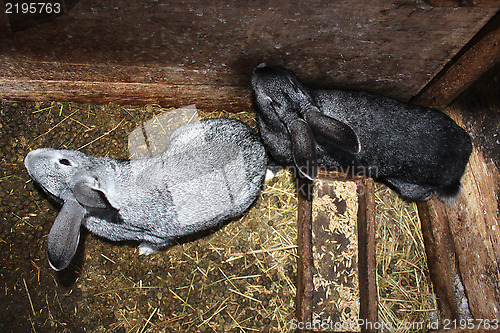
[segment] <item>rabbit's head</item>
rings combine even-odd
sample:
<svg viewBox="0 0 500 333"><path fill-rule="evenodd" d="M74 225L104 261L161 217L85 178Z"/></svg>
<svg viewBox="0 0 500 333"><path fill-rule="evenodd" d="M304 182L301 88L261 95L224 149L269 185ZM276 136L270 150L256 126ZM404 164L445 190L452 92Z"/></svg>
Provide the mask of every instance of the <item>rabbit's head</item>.
<svg viewBox="0 0 500 333"><path fill-rule="evenodd" d="M60 150L45 148L32 151L26 157L24 162L29 175L37 185L58 202L63 205L50 231L47 242L49 263L52 268L58 271L67 267L71 261L77 249L80 236L80 229L88 209L108 209L112 208L100 187L98 179L90 175L89 171L98 163L97 159L80 152L71 150Z"/></svg>
<svg viewBox="0 0 500 333"><path fill-rule="evenodd" d="M315 138L319 137L342 149L354 154L358 153L361 149L359 139L350 126L336 119L324 115L316 105L308 90L291 70L278 66L262 63L254 69L251 82L255 97L259 121L269 122L268 127L275 129L285 129L291 143L293 158L293 162L303 176L313 180L317 176L316 145ZM264 141L273 141L265 137ZM267 142L269 146L274 142Z"/></svg>
<svg viewBox="0 0 500 333"><path fill-rule="evenodd" d="M301 112L301 107L305 107L312 104L312 100L306 87L301 83L293 72L283 67L262 63L254 69L251 81L255 95L256 103L264 108L273 110L281 118L285 121L298 117Z"/></svg>
<svg viewBox="0 0 500 333"><path fill-rule="evenodd" d="M52 196L55 200L59 202L74 198L71 188L75 180L75 176L82 173L87 167L90 161L88 156L78 151L68 150L60 150L47 148L43 148L29 152L26 157L24 163L28 173L35 183L41 187L45 192Z"/></svg>

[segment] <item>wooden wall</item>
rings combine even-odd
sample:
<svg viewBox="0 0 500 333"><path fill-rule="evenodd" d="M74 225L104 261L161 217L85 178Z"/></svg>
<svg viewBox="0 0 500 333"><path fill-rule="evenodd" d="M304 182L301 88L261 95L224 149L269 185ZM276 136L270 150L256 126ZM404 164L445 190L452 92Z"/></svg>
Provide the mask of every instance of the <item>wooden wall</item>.
<svg viewBox="0 0 500 333"><path fill-rule="evenodd" d="M434 273L437 286L436 293L440 294L443 308L449 310L450 318L459 318L464 316L463 307L460 297L466 297L470 312L474 318L491 319L500 319L500 152L500 64L496 64L445 110L460 124L469 131L473 141L474 149L462 182L462 194L456 202L444 205L435 200L418 205L424 225L433 224L432 230L424 233L439 238L428 241L428 253L430 268ZM457 287L460 278L465 296ZM431 223L427 223L428 217L422 216L425 212L434 216L430 217ZM448 253L447 257L438 255Z"/></svg>
<svg viewBox="0 0 500 333"><path fill-rule="evenodd" d="M469 170L463 180L463 194L458 202L448 207L447 212L450 222L450 227L458 260L458 265L466 291L472 315L476 318L500 318L500 183L500 63L484 75L449 108L450 113L457 115L457 119L469 132L473 140L475 149L469 163Z"/></svg>
<svg viewBox="0 0 500 333"><path fill-rule="evenodd" d="M482 319L499 319L499 244L499 179L499 125L500 86L498 81L500 73L500 15L496 14L488 23L426 87L412 100L417 103L442 109L470 133L474 147L467 169L462 181L463 189L461 196L455 203L445 204L433 199L418 204L431 277L441 310L445 318L456 319L470 317Z"/></svg>
<svg viewBox="0 0 500 333"><path fill-rule="evenodd" d="M263 61L278 63L293 68L303 80L315 85L352 87L373 90L405 101L416 95L482 27L497 10L490 8L459 8L433 7L422 1L401 0L397 1L379 0L367 2L362 0L326 1L303 0L299 1L258 0L252 1L215 0L210 2L199 0L154 1L98 0L65 0L64 14L39 20L0 13L0 97L10 100L52 100L103 103L109 102L141 104L160 103L165 106L179 106L193 103L213 107L250 106L249 77L254 66Z"/></svg>

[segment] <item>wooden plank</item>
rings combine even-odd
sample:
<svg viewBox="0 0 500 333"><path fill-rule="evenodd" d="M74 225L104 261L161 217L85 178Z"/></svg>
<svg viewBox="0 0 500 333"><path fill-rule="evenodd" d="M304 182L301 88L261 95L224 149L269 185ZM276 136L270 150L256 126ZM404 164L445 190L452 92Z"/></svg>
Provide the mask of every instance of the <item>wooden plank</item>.
<svg viewBox="0 0 500 333"><path fill-rule="evenodd" d="M9 90L0 85L0 96L8 95L10 99L39 99L41 94L29 94L40 88L37 80L52 82L90 82L95 89L106 89L107 85L97 82L139 83L148 85L163 84L182 85L202 85L217 91L220 86L237 86L244 90L243 96L249 96L249 77L254 66L263 61L278 63L294 69L303 80L313 85L350 87L373 90L403 100L415 95L491 17L496 11L491 9L471 8L433 8L425 4L406 1L395 3L383 0L372 1L369 6L362 0L332 2L311 0L284 2L277 0L245 3L226 0L219 0L208 3L201 0L158 2L153 0L104 2L96 0L81 0L65 14L53 20L22 31L0 34L0 80L19 80L29 86L11 85ZM112 99L117 102L132 100L140 104L146 94L128 95L134 91L124 91ZM108 93L103 90L97 90L89 96L84 90L80 99L94 102ZM62 100L71 100L80 94L64 94L64 86L59 84L53 94ZM174 91L166 97L169 101L175 99ZM210 95L212 91L200 90L199 93ZM77 87L84 89L84 84Z"/></svg>
<svg viewBox="0 0 500 333"><path fill-rule="evenodd" d="M477 319L500 319L500 293L498 289L500 282L500 236L499 232L500 226L500 185L500 153L498 149L498 125L500 121L500 65L496 65L483 76L446 110L458 124L467 129L471 135L474 147L466 172L462 180L463 189L460 197L453 203L445 204L434 199L418 205L427 253L429 254L429 268L443 314L450 319L458 319L470 316ZM451 281L456 271L468 304L460 301L461 295ZM471 313L463 312L464 308ZM432 254L438 254L437 259Z"/></svg>
<svg viewBox="0 0 500 333"><path fill-rule="evenodd" d="M359 317L363 319L368 323L374 324L378 322L378 294L376 278L376 246L375 237L376 233L375 218L375 208L374 185L373 179L366 178L358 183L359 206L358 207L358 246L359 252L358 256L359 274L360 302L360 313ZM371 332L375 330L367 329L368 325L364 325L361 332Z"/></svg>
<svg viewBox="0 0 500 333"><path fill-rule="evenodd" d="M96 82L74 81L52 81L36 80L0 79L0 95L2 99L7 101L24 100L49 101L69 101L85 103L101 104L111 102L121 104L156 104L177 107L194 104L200 107L206 107L231 111L251 110L251 101L245 96L246 92L242 87L222 86L216 86L196 84L187 85L163 84L126 83L118 82Z"/></svg>
<svg viewBox="0 0 500 333"><path fill-rule="evenodd" d="M442 108L448 105L476 81L482 75L500 61L500 11L487 24L441 72L417 95L413 102L431 107Z"/></svg>
<svg viewBox="0 0 500 333"><path fill-rule="evenodd" d="M424 241L429 271L435 294L437 298L438 305L443 319L461 319L468 315L467 309L460 310L460 301L464 294L460 293L458 287L462 286L460 274L456 262L457 260L453 243L448 220L446 217L443 206L440 201L435 198L431 198L428 202L418 202L417 205Z"/></svg>
<svg viewBox="0 0 500 333"><path fill-rule="evenodd" d="M306 178L298 177L297 182L298 208L297 225L298 229L297 240L298 249L297 268L296 314L296 318L299 323L312 323L313 301L313 259L312 236L312 182ZM299 328L297 332L303 332Z"/></svg>
<svg viewBox="0 0 500 333"><path fill-rule="evenodd" d="M372 327L378 323L378 296L376 280L376 255L374 181L370 178L352 177L348 175L334 172L321 172L319 176L323 179L346 181L353 181L357 184L358 200L358 272L359 276L360 308L359 316L366 325L360 325L362 332L373 332ZM312 183L304 179L298 179L298 250L299 258L298 258L296 319L303 324L312 323L313 301L313 275L312 230L311 226L312 220L312 198L309 197L312 192ZM297 329L297 332L319 332L305 329ZM326 333L329 331L320 331Z"/></svg>
<svg viewBox="0 0 500 333"><path fill-rule="evenodd" d="M471 7L492 8L500 8L500 0L425 0L429 5L441 7Z"/></svg>
<svg viewBox="0 0 500 333"><path fill-rule="evenodd" d="M194 68L179 66L164 66L145 64L85 63L46 62L23 56L17 56L13 58L7 56L2 60L11 64L5 67L2 77L9 79L48 81L71 81L117 83L167 84L192 85L200 84L220 86L222 82L231 82L230 86L243 86L248 84L248 77L231 77L232 73L206 70L198 70Z"/></svg>
<svg viewBox="0 0 500 333"><path fill-rule="evenodd" d="M497 288L500 284L500 221L498 209L498 201L495 197L499 192L500 176L494 164L488 162L479 151L475 150L471 157L466 175L462 181L463 187L463 193L457 201L444 206L444 211L451 233L461 278L467 297L469 308L473 318L495 319L500 320L500 292Z"/></svg>

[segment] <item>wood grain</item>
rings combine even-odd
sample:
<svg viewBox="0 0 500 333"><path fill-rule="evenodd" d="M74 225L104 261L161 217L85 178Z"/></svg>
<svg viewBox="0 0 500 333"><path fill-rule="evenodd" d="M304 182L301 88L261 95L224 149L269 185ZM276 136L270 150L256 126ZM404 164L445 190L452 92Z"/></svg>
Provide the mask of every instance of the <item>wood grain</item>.
<svg viewBox="0 0 500 333"><path fill-rule="evenodd" d="M456 255L450 229L449 222L446 218L443 206L441 202L435 198L431 198L428 202L418 202L417 205L422 231L430 276L437 301L443 319L458 319L466 317L463 312L459 308L459 302L462 295L457 290L457 285L462 286L461 276L458 268ZM465 314L469 314L467 307Z"/></svg>
<svg viewBox="0 0 500 333"><path fill-rule="evenodd" d="M101 104L112 102L119 104L159 104L164 106L179 107L192 104L202 107L230 111L234 112L251 110L251 100L247 97L249 93L240 87L226 86L216 86L197 84L156 84L109 82L66 81L25 80L13 79L0 79L0 90L16 91L15 96L3 94L2 99L7 101L24 100L36 100L61 101L70 100L74 102Z"/></svg>
<svg viewBox="0 0 500 333"><path fill-rule="evenodd" d="M429 263L429 268L439 303L444 315L451 319L458 319L467 317L456 298L463 297L452 284L453 274L458 277L467 299L467 306L471 317L478 319L500 319L500 236L499 232L500 224L500 174L499 170L500 160L500 153L498 149L498 138L500 134L500 65L496 65L485 74L445 111L460 125L468 130L473 141L474 149L462 181L463 190L459 198L454 202L446 204L434 199L418 205ZM448 254L443 260L437 260L431 253ZM426 214L426 212L438 212L434 214Z"/></svg>
<svg viewBox="0 0 500 333"><path fill-rule="evenodd" d="M301 323L312 323L314 285L313 284L313 259L312 236L312 182L306 178L298 177L297 182L298 208L297 223L298 230L297 235L298 256L297 261L297 280L296 303L296 319ZM301 332L300 328L297 332Z"/></svg>
<svg viewBox="0 0 500 333"><path fill-rule="evenodd" d="M378 323L378 294L376 274L377 265L376 262L376 246L375 237L376 233L375 218L375 204L374 183L372 178L366 178L358 183L359 204L358 209L358 219L359 277L360 299L360 317L367 323ZM363 324L361 332L372 332L369 326Z"/></svg>
<svg viewBox="0 0 500 333"><path fill-rule="evenodd" d="M217 96L220 87L238 87L243 97L249 98L249 79L253 67L263 61L289 66L305 81L315 86L338 86L372 90L400 99L407 100L421 90L494 14L496 10L477 8L436 8L412 1L372 1L368 7L363 0L329 2L308 0L284 2L276 0L245 2L219 0L208 3L201 0L158 2L153 0L104 2L96 0L82 0L70 7L67 13L47 22L21 31L0 34L0 79L11 83L0 87L0 96L6 99L57 99L71 102L78 95L80 101L97 102L100 96L107 96L110 82L143 84L144 94L136 90L115 91L112 100L118 103L150 103L150 90L159 90L155 85L164 85L165 100L183 99L197 93L200 99L210 100L212 92ZM31 94L40 88L39 81L53 87L51 95ZM186 91L196 85L207 87L191 93ZM64 84L79 83L73 87L84 90L65 89ZM170 91L171 85L185 88ZM93 87L90 92L85 87L86 82Z"/></svg>
<svg viewBox="0 0 500 333"><path fill-rule="evenodd" d="M490 20L490 21L461 51L418 95L414 100L415 103L437 108L442 108L448 105L496 64L500 62L500 12Z"/></svg>
<svg viewBox="0 0 500 333"><path fill-rule="evenodd" d="M500 177L497 168L485 159L479 151L475 150L471 157L466 174L462 181L463 187L463 192L459 199L452 203L445 206L445 215L448 221L453 241L461 277L466 293L471 314L475 318L500 319L500 292L498 288L500 284L500 233L498 203L495 197L498 193L498 186L500 182Z"/></svg>
<svg viewBox="0 0 500 333"><path fill-rule="evenodd" d="M441 7L472 7L493 8L500 8L500 0L425 0L429 5Z"/></svg>

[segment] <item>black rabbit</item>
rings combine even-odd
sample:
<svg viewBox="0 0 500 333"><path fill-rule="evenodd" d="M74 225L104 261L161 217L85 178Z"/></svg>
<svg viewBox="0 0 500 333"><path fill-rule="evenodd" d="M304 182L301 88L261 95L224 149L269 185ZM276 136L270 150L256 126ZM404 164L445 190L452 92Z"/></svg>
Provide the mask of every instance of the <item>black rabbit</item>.
<svg viewBox="0 0 500 333"><path fill-rule="evenodd" d="M461 187L460 182L472 150L470 136L450 118L437 110L413 105L364 91L340 90L310 90L303 85L292 71L278 66L262 64L253 69L252 84L259 128L265 146L274 161L282 165L295 165L302 176L312 179L316 178L318 166L343 172L370 176L385 183L394 189L404 198L410 200L426 200L435 194L442 200L448 200L458 196Z"/></svg>

